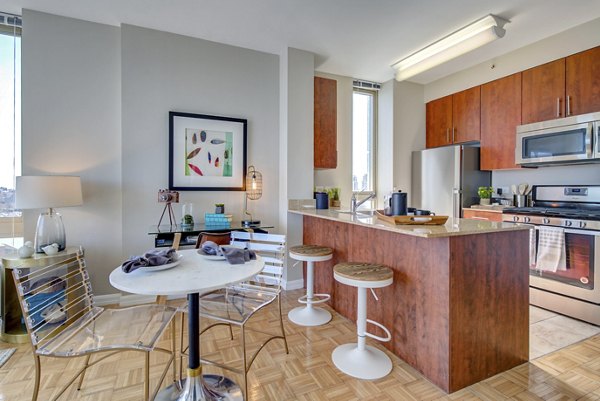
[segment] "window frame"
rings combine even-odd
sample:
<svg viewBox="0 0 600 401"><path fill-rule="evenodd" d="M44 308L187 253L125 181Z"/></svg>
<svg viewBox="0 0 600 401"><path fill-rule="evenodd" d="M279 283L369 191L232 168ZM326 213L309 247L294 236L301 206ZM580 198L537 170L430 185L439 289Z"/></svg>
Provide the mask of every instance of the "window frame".
<svg viewBox="0 0 600 401"><path fill-rule="evenodd" d="M353 194L358 195L369 195L377 192L377 150L378 116L378 90L372 90L361 88L354 86L352 91L353 99L355 93L361 93L373 96L372 97L373 119L371 145L372 152L371 153L371 164L372 168L371 174L372 190L359 191L355 191L353 187L353 181L351 184ZM354 172L353 158L354 154L354 149L353 144L354 140L354 128L352 124L351 141L351 165L352 177ZM354 100L352 103L352 120L354 117Z"/></svg>

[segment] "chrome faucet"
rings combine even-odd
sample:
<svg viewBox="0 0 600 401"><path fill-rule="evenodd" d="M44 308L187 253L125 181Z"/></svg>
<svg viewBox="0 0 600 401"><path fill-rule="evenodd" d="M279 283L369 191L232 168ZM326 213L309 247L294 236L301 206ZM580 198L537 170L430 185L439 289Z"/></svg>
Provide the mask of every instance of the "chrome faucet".
<svg viewBox="0 0 600 401"><path fill-rule="evenodd" d="M375 194L374 192L370 194L365 198L360 201L357 200L356 193L353 193L351 199L351 213L356 213L357 209L363 204L367 201L375 197L376 193Z"/></svg>

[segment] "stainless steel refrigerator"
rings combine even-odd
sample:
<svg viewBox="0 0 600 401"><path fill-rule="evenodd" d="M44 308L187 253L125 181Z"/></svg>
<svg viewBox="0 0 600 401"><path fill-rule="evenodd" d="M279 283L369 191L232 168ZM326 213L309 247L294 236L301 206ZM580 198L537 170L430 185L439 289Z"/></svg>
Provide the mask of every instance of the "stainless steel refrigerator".
<svg viewBox="0 0 600 401"><path fill-rule="evenodd" d="M491 186L491 172L479 170L479 147L459 145L442 147L412 152L412 183L411 206L421 209L429 210L438 215L446 215L452 217L461 217L462 208L468 207L477 202L477 190L479 186Z"/></svg>

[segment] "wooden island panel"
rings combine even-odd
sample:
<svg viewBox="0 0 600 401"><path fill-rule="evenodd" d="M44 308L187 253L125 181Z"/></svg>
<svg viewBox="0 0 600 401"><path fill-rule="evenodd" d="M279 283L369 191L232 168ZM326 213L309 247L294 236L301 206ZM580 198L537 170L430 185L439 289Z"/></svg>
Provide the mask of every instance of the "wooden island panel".
<svg viewBox="0 0 600 401"><path fill-rule="evenodd" d="M340 284L333 279L332 267L337 263L350 261L385 264L394 271L394 283L388 287L375 290L380 299L379 303L368 295L368 317L385 325L392 333L392 341L382 344L420 372L446 392L453 392L522 363L528 360L528 269L518 270L514 266L527 266L528 248L528 231L493 233L435 238L422 238L369 227L304 216L303 244L317 244L334 248L333 260L319 263L315 270L315 293L331 293L330 306L350 320L356 320L356 288ZM384 335L380 330L368 325L375 334Z"/></svg>

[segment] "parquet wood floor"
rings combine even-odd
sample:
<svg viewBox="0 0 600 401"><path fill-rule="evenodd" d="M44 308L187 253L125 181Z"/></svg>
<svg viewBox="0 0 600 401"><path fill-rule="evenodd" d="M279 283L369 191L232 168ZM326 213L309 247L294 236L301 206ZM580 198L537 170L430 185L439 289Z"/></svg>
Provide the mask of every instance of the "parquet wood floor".
<svg viewBox="0 0 600 401"><path fill-rule="evenodd" d="M291 354L286 355L281 342L273 340L259 356L249 374L249 401L256 401L340 401L363 400L391 401L410 400L579 400L585 401L600 400L600 336L596 336L525 364L450 395L446 395L403 361L390 354L395 367L389 376L375 381L362 381L351 378L338 371L331 362L330 354L337 345L355 340L355 325L334 312L332 321L325 326L313 328L298 327L285 320ZM128 352L101 362L88 371L82 390L78 392L73 385L60 400L109 401L138 401L142 399L143 354ZM15 355L0 369L0 401L25 401L30 399L33 387L34 367L29 345L20 345ZM42 387L39 400L48 400L83 363L83 359L58 359L42 358ZM237 345L237 338L231 343L226 328L218 328L202 338L202 351L205 356L241 363L240 349ZM275 308L262 311L251 324L263 329L277 328ZM155 353L151 360L152 387L156 384L165 357ZM283 300L285 313L297 305L296 301L302 290L284 292ZM249 334L250 344L258 345L261 335ZM231 372L223 373L241 384L241 378ZM169 347L169 333L165 333L161 346ZM204 371L222 373L217 368L208 367ZM0 349L11 346L0 342Z"/></svg>

